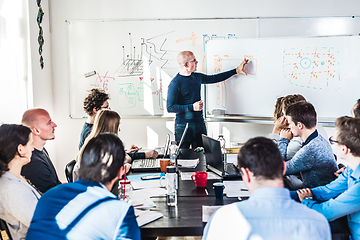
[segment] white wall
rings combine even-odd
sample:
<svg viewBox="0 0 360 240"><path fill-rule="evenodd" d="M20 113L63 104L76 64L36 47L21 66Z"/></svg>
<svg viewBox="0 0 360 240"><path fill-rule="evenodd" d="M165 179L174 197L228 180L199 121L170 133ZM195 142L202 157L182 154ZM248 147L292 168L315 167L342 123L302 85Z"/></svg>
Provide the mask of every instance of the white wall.
<svg viewBox="0 0 360 240"><path fill-rule="evenodd" d="M76 156L78 149L79 136L84 120L74 119L69 119L69 97L66 34L65 19L142 19L189 18L234 18L257 17L290 17L321 16L343 16L360 15L360 1L354 0L345 1L327 0L310 0L298 1L280 0L276 1L262 0L255 1L233 0L224 1L212 0L178 1L158 0L68 0L43 0L42 3L45 14L43 24L45 42L44 49L45 70L40 70L38 64L39 60L37 40L38 31L35 20L37 13L36 1L29 1L30 10L32 62L34 88L34 106L48 109L53 119L57 124L56 139L48 143L47 147L58 171L59 177L64 180L64 165ZM148 126L158 134L158 144L162 145L166 134L170 132L167 126L173 127L173 123L166 119L122 119L120 136L127 147L134 143L145 148L149 146L147 136ZM237 124L229 123L223 124L211 123L208 131L216 136L223 125L232 132L232 140L243 142L256 135L266 135L272 130L272 125L250 124Z"/></svg>

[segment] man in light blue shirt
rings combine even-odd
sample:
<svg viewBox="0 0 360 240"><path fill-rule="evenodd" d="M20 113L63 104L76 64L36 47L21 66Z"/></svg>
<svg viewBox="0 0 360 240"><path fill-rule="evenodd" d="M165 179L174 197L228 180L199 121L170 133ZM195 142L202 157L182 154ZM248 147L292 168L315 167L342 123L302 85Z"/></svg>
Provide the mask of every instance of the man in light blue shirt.
<svg viewBox="0 0 360 240"><path fill-rule="evenodd" d="M347 162L348 166L340 176L335 180L327 185L310 189L302 189L297 192L301 203L321 213L330 221L346 216L348 220L348 224L351 234L351 239L360 240L360 118L341 117L337 119L335 124L336 128L333 136L329 139L337 156Z"/></svg>
<svg viewBox="0 0 360 240"><path fill-rule="evenodd" d="M289 190L284 188L282 177L286 170L286 165L276 145L272 140L262 137L259 137L248 140L241 149L238 156L238 165L241 172L243 181L251 195L248 200L243 201L222 207L212 215L204 230L203 239L206 240L214 239L213 236L217 233L212 229L221 229L221 231L232 231L232 237L226 239L236 239L242 231L242 225L239 224L237 228L228 228L234 221L233 215L238 216L239 211L250 224L252 230L245 229L252 234L252 238L255 234L263 239L308 239L316 240L321 239L331 239L329 224L324 216L296 202L290 198Z"/></svg>

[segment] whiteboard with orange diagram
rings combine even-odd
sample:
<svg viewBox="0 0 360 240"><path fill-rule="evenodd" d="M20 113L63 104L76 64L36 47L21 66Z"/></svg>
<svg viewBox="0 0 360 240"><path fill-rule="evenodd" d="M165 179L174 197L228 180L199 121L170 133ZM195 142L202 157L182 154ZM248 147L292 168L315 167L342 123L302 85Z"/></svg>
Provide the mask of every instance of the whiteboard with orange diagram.
<svg viewBox="0 0 360 240"><path fill-rule="evenodd" d="M317 112L319 121L334 121L338 116L349 115L352 107L360 97L360 36L339 36L333 37L261 38L247 39L211 40L206 43L207 73L214 74L236 68L244 58L250 59L245 69L246 75L238 74L223 82L206 86L206 116L212 116L216 112L222 112L226 115L254 117L272 117L276 98L290 94L301 94L314 105Z"/></svg>

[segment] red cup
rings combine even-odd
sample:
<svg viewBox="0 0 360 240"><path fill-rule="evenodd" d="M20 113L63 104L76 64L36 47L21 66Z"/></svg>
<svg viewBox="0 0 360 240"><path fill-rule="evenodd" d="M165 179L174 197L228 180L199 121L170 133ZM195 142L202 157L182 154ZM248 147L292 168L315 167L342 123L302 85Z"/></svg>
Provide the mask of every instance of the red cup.
<svg viewBox="0 0 360 240"><path fill-rule="evenodd" d="M203 171L198 171L200 172L196 172L194 176L193 174L191 177L192 181L196 184L197 187L205 187L207 183L207 172Z"/></svg>

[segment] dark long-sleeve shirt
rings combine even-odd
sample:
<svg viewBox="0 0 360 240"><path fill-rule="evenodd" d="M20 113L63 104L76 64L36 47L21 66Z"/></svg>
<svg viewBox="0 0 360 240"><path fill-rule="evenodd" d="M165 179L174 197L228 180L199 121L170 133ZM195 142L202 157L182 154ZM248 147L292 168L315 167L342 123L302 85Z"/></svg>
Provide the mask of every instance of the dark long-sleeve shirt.
<svg viewBox="0 0 360 240"><path fill-rule="evenodd" d="M176 123L197 122L203 122L203 111L193 111L193 104L201 99L201 84L208 84L220 82L225 80L236 74L236 69L234 69L229 71L214 75L207 75L200 73L195 72L188 76L184 76L177 74L169 84L167 102L167 111L176 113Z"/></svg>
<svg viewBox="0 0 360 240"><path fill-rule="evenodd" d="M51 160L50 159L48 153L45 148L41 151L34 149L32 153L31 161L27 164L23 166L21 173L24 177L30 181L37 189L44 193L51 188L61 184L59 180L55 169Z"/></svg>

